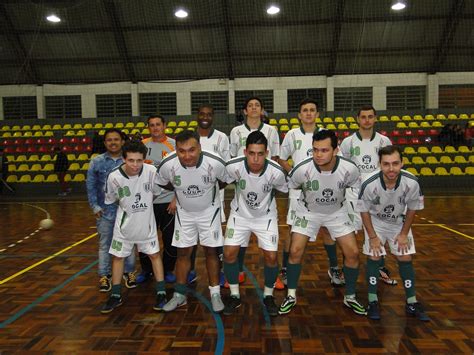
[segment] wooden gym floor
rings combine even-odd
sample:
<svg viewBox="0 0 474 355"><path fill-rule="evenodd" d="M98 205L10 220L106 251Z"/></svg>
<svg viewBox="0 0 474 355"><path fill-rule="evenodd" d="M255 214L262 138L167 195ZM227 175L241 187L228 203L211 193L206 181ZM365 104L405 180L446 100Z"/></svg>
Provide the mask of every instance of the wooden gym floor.
<svg viewBox="0 0 474 355"><path fill-rule="evenodd" d="M154 299L151 282L132 290L124 289L124 304L109 315L102 315L99 311L108 296L98 292L97 261L97 238L95 234L95 222L86 201L0 202L0 216L2 223L0 243L0 353L116 353L120 352L135 353L246 353L474 353L474 222L473 217L474 197L447 196L426 196L426 208L417 215L414 230L417 252L415 260L417 295L432 320L428 324L405 316L403 286L379 285L382 320L377 322L354 314L342 306L343 290L331 287L327 275L327 261L320 237L307 251L298 293L298 305L289 315L270 318L264 311L259 297L263 284L262 259L253 241L247 253L246 266L249 271L246 283L241 288L243 304L236 315L226 317L211 313L202 253L198 255L198 280L189 297L187 306L167 314L152 311ZM358 286L359 299L366 304L365 257L361 256L361 270ZM37 225L49 212L57 225L50 231L38 231ZM394 258L388 257L386 263L395 278L400 280ZM285 221L286 199L279 199L280 225ZM279 305L286 291L274 291ZM281 236L287 233L287 226L281 225ZM168 286L168 298L173 290Z"/></svg>

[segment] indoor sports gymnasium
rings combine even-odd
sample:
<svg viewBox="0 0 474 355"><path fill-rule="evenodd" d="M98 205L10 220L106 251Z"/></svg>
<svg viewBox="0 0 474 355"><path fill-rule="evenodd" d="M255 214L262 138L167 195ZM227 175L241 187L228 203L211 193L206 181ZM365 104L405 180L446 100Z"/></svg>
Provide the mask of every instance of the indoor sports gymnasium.
<svg viewBox="0 0 474 355"><path fill-rule="evenodd" d="M474 0L193 0L4 0L0 4L0 353L67 354L121 353L224 354L297 354L388 353L473 354L474 342ZM238 163L253 182L253 192L241 175L231 178L229 167ZM269 168L286 176L277 193ZM250 139L251 131L262 131L268 146ZM148 230L145 222L158 229L145 243L140 231ZM245 226L249 231L249 244L234 241ZM221 213L222 231L208 232ZM334 222L331 207L342 213ZM234 257L230 254L232 239L237 245ZM216 214L207 215L209 206L216 206ZM266 215L269 223L257 231ZM140 212L149 218L131 219ZM307 140L292 140L299 134ZM219 203L219 185L224 203Z"/></svg>

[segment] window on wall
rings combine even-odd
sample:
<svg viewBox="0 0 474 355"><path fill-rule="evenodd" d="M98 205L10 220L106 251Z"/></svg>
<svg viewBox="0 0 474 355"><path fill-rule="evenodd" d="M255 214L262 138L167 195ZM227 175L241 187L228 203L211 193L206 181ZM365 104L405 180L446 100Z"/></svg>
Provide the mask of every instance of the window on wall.
<svg viewBox="0 0 474 355"><path fill-rule="evenodd" d="M170 93L143 93L139 94L139 99L140 115L145 116L154 114L171 115L177 115L177 107L176 92Z"/></svg>
<svg viewBox="0 0 474 355"><path fill-rule="evenodd" d="M354 87L350 88L334 88L334 111L357 111L360 107L364 105L368 105L372 104L372 87Z"/></svg>
<svg viewBox="0 0 474 355"><path fill-rule="evenodd" d="M259 97L264 103L264 108L267 113L274 113L273 96L273 90L247 90L245 91L235 91L235 112L238 113L242 110L246 100L250 97L255 96Z"/></svg>
<svg viewBox="0 0 474 355"><path fill-rule="evenodd" d="M318 111L320 112L325 110L326 104L326 89L322 88L318 89L294 89L288 90L288 96L287 100L288 106L288 112L299 112L299 105L302 100L306 98L311 98L315 100L318 104Z"/></svg>
<svg viewBox="0 0 474 355"><path fill-rule="evenodd" d="M470 108L474 107L474 85L440 85L439 88L439 108Z"/></svg>
<svg viewBox="0 0 474 355"><path fill-rule="evenodd" d="M393 87L387 87L386 94L386 104L388 110L420 110L425 108L426 92L426 86L395 86Z"/></svg>
<svg viewBox="0 0 474 355"><path fill-rule="evenodd" d="M97 118L117 118L130 117L132 116L131 101L131 94L113 94L111 95L96 95L96 100Z"/></svg>
<svg viewBox="0 0 474 355"><path fill-rule="evenodd" d="M36 96L18 96L16 97L3 97L3 103L4 119L32 119L37 118L37 107Z"/></svg>
<svg viewBox="0 0 474 355"><path fill-rule="evenodd" d="M82 118L81 95L69 95L67 96L45 96L45 104L46 118L62 119L67 118Z"/></svg>
<svg viewBox="0 0 474 355"><path fill-rule="evenodd" d="M197 113L198 109L201 104L208 103L212 104L214 108L214 112L219 113L228 113L228 91L212 91L210 92L191 92L191 106L193 114Z"/></svg>

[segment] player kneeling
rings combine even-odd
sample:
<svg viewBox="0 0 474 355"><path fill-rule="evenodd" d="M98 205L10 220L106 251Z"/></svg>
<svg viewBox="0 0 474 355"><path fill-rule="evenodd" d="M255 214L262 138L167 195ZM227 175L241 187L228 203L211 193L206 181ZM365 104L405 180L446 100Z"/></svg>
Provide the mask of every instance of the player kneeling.
<svg viewBox="0 0 474 355"><path fill-rule="evenodd" d="M156 281L156 301L153 310L162 310L162 306L166 303L166 297L163 267L157 235L157 229L153 211L153 200L160 190L155 182L157 171L155 167L144 163L147 152L145 145L138 141L130 141L125 143L122 151L125 163L111 172L107 179L105 195L105 204L112 204L118 202L118 210L114 228L113 238L109 252L113 255L112 268L112 285L111 296L100 312L109 313L122 304L121 289L121 282L124 265L124 259L132 253L135 245L140 252L148 255L151 261Z"/></svg>

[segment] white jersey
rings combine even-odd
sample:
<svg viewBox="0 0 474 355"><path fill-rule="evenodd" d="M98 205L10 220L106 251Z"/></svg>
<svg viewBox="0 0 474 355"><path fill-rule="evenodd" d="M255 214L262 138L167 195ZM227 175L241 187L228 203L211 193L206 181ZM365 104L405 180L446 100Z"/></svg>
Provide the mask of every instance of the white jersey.
<svg viewBox="0 0 474 355"><path fill-rule="evenodd" d="M278 133L275 127L269 125L264 123L260 123L262 124L256 129L251 129L247 124L243 124L235 127L231 130L230 137L230 153L231 157L235 157L244 155L243 152L246 146L246 140L249 134L254 131L258 130L262 132L268 141L268 148L270 155L269 157L279 156L280 150L280 142Z"/></svg>
<svg viewBox="0 0 474 355"><path fill-rule="evenodd" d="M339 210L343 205L345 198L345 189L349 187L358 187L359 183L360 175L359 171L354 163L342 157L336 156L336 163L332 171L321 171L318 166L314 163L313 157L307 158L294 167L288 176L289 180L289 187L302 190L300 198L298 203L306 208L309 212L313 212L323 214L331 214Z"/></svg>
<svg viewBox="0 0 474 355"><path fill-rule="evenodd" d="M277 212L274 189L286 193L288 192L287 179L284 171L281 166L267 158L263 170L260 174L254 174L249 171L246 158L244 157L237 157L229 161L226 168L228 176L228 182L235 182L235 196L231 203L231 211L242 217L249 218L255 218L269 216L273 218L277 218Z"/></svg>
<svg viewBox="0 0 474 355"><path fill-rule="evenodd" d="M379 160L378 153L379 149L392 144L389 138L376 132L372 136L370 139L363 139L358 131L353 134L344 139L340 146L340 152L342 156L354 162L358 167L361 174L361 178L364 179L369 174L379 169Z"/></svg>
<svg viewBox="0 0 474 355"><path fill-rule="evenodd" d="M144 242L157 239L157 229L153 209L153 197L158 194L160 189L156 184L157 169L153 166L145 163L140 173L135 176L128 176L124 171L122 165L111 172L107 179L105 195L105 204L112 204L118 201L118 209L114 229L114 239L118 239L135 242Z"/></svg>
<svg viewBox="0 0 474 355"><path fill-rule="evenodd" d="M370 212L371 217L383 222L391 224L403 224L406 207L410 210L422 210L424 207L424 199L417 178L407 171L402 169L395 186L393 190L388 190L385 185L382 172L376 172L368 176L362 183L356 207L356 212Z"/></svg>
<svg viewBox="0 0 474 355"><path fill-rule="evenodd" d="M301 126L300 128L291 129L286 135L282 143L280 151L280 158L283 160L287 160L291 157L293 161L293 166L295 166L305 159L312 156L312 140L314 132L306 133ZM298 198L300 194L300 190L290 189L289 197L292 199Z"/></svg>
<svg viewBox="0 0 474 355"><path fill-rule="evenodd" d="M216 155L220 156L226 163L230 158L230 153L229 140L226 134L216 129L212 129L207 137L200 136L200 142L202 149L211 152Z"/></svg>
<svg viewBox="0 0 474 355"><path fill-rule="evenodd" d="M158 168L158 184L164 186L171 182L174 189L177 199L178 206L190 212L202 211L208 208L212 205L216 205L220 206L220 200L218 196L216 184L218 180L223 182L227 181L225 162L217 156L203 150L196 167L184 167L180 162L175 152L167 156L162 162Z"/></svg>

